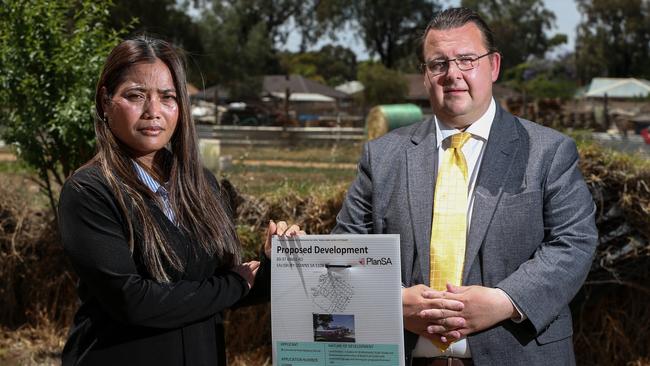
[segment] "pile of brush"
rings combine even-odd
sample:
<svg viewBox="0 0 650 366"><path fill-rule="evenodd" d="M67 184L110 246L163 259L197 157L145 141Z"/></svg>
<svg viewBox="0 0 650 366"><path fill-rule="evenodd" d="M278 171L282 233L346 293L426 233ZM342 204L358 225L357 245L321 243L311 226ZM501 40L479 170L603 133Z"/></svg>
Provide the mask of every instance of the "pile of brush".
<svg viewBox="0 0 650 366"><path fill-rule="evenodd" d="M345 192L344 187L338 187L333 194L319 194L302 197L293 192L284 192L266 197L255 197L247 195L239 195L233 186L227 181L223 180L221 184L230 197L232 206L237 210L237 229L247 260L257 256L265 238L265 233L270 220L286 220L298 225L309 234L328 234L334 226L336 216L341 207ZM266 304L226 312L226 336L229 364L233 366L260 365L271 365L270 305Z"/></svg>
<svg viewBox="0 0 650 366"><path fill-rule="evenodd" d="M580 145L581 157L581 169L589 186L597 206L597 223L599 234L599 244L590 273L581 291L572 304L574 319L574 341L577 358L580 364L619 364L650 365L650 276L650 162L640 157L621 154L605 150L594 144L584 143Z"/></svg>
<svg viewBox="0 0 650 366"><path fill-rule="evenodd" d="M60 243L54 215L46 206L34 204L30 197L39 196L32 193L23 191L21 187L29 186L29 179L16 176L9 178L3 176L0 185L0 279L0 298L3 304L0 308L0 326L12 328L27 325L39 327L44 324L69 325L77 305L75 286L76 279L63 255L63 249Z"/></svg>

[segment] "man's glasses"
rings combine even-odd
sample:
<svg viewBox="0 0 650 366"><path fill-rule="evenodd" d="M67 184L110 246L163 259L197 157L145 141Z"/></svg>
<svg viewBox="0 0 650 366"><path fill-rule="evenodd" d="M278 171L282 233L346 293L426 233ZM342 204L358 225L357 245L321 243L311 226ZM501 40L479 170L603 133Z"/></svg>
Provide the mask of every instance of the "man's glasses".
<svg viewBox="0 0 650 366"><path fill-rule="evenodd" d="M478 60L495 52L494 51L490 51L482 55L474 57L470 56L463 56L452 59L444 60L430 60L425 63L421 64L423 70L428 70L432 76L436 76L447 72L452 61L456 64L459 70L464 71L468 71L477 67L479 64Z"/></svg>

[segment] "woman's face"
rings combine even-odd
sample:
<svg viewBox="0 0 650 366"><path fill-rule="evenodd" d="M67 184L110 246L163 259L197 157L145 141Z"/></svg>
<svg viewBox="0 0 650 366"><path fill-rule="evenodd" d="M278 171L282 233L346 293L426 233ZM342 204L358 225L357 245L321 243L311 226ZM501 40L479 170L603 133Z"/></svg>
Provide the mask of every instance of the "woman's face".
<svg viewBox="0 0 650 366"><path fill-rule="evenodd" d="M170 140L175 130L178 119L178 103L172 75L168 67L161 61L157 59L155 63L142 63L129 67L113 94L104 99L104 108L110 129L116 138L128 147L130 155L150 167L156 152L164 147Z"/></svg>

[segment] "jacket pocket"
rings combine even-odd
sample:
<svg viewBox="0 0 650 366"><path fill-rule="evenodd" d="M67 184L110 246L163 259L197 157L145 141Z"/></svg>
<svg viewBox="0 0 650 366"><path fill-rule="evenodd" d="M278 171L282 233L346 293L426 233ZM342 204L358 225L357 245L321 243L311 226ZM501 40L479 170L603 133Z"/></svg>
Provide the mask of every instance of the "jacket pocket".
<svg viewBox="0 0 650 366"><path fill-rule="evenodd" d="M541 203L542 199L542 193L539 189L534 191L531 191L515 194L514 195L504 192L501 197L500 204L501 207L509 207L524 206L528 205Z"/></svg>

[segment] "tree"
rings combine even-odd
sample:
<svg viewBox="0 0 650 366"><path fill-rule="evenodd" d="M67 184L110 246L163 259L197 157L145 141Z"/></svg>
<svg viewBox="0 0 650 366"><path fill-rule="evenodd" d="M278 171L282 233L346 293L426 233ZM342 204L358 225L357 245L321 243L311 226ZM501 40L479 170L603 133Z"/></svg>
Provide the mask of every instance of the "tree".
<svg viewBox="0 0 650 366"><path fill-rule="evenodd" d="M225 7L221 8L219 4L214 4L222 10L215 9L204 14L200 22L202 39L206 51L205 64L203 71L206 79L209 84L217 83L229 89L231 98L238 99L254 98L258 96L262 86L261 76L267 71L269 65L277 64L272 49L272 44L266 26L263 22L248 25L234 7Z"/></svg>
<svg viewBox="0 0 650 366"><path fill-rule="evenodd" d="M387 69L382 63L366 62L360 64L358 70L358 79L364 86L364 100L366 105L388 104L393 103L402 102L405 98L408 92L408 82L398 71Z"/></svg>
<svg viewBox="0 0 650 366"><path fill-rule="evenodd" d="M116 6L110 7L110 15L107 24L113 29L118 30L130 28L127 36L145 33L153 36L160 37L184 49L191 58L196 58L197 63L188 62L188 78L197 84L202 79L198 68L203 52L203 48L199 33L199 26L187 13L189 5L187 1L165 0L114 0Z"/></svg>
<svg viewBox="0 0 650 366"><path fill-rule="evenodd" d="M416 58L419 47L419 41L428 22L432 19L433 15L439 8L436 1L416 0L384 0L378 1L364 0L354 2L353 12L364 43L370 52L378 55L383 65L389 68L393 68L399 59L410 56Z"/></svg>
<svg viewBox="0 0 650 366"><path fill-rule="evenodd" d="M318 52L301 52L295 53L287 52L279 53L281 67L282 67L285 74L297 74L321 83L326 83L325 78L319 69Z"/></svg>
<svg viewBox="0 0 650 366"><path fill-rule="evenodd" d="M216 83L226 86L234 98L247 98L257 96L261 87L261 76L267 73L280 73L281 69L275 45L285 42L290 31L285 25L293 18L300 18L311 2L295 0L213 0L202 16L200 23L202 40L206 54L204 72L209 83Z"/></svg>
<svg viewBox="0 0 650 366"><path fill-rule="evenodd" d="M93 106L95 84L105 57L118 40L117 32L106 31L105 21L110 3L81 0L67 2L35 0L3 0L0 9L0 69L0 124L3 128L2 138L8 143L16 145L18 157L37 170L41 187L48 195L52 209L56 210L55 190L51 182L62 185L66 177L93 155L94 148Z"/></svg>
<svg viewBox="0 0 650 366"><path fill-rule="evenodd" d="M374 55L378 55L383 65L388 68L395 68L399 60L406 58L411 58L415 59L419 50L420 39L424 30L436 11L440 9L438 1L426 0L360 0L356 1L325 0L318 2L314 14L319 18L321 34L324 28L329 29L338 29L345 24L349 24L352 28L357 30L367 50Z"/></svg>
<svg viewBox="0 0 650 366"><path fill-rule="evenodd" d="M650 65L648 61L650 54L650 2L646 0L616 0L612 1L596 0L577 0L578 9L585 15L578 27L576 42L576 66L581 83L586 83L596 76L627 77L633 76L640 77L650 77Z"/></svg>
<svg viewBox="0 0 650 366"><path fill-rule="evenodd" d="M557 34L549 38L546 33L554 27L555 17L554 13L544 7L544 0L494 0L490 1L472 0L462 0L461 4L480 13L494 33L495 41L498 49L503 56L502 61L502 68L507 69L524 62L530 57L543 58L546 52L558 45L566 43L568 37L564 34Z"/></svg>
<svg viewBox="0 0 650 366"><path fill-rule="evenodd" d="M538 98L560 98L567 99L573 97L577 86L575 79L575 71L571 62L572 54L566 54L557 59L552 61L541 59L533 59L506 70L504 76L505 84L509 86L533 99Z"/></svg>
<svg viewBox="0 0 650 366"><path fill-rule="evenodd" d="M315 314L315 316L313 316L313 328L316 329L321 326L324 330L325 329L329 328L330 323L333 322L333 315L329 314Z"/></svg>
<svg viewBox="0 0 650 366"><path fill-rule="evenodd" d="M293 53L287 52L279 54L280 63L285 73L290 74L298 74L319 82L327 84L331 86L335 86L348 81L356 79L357 62L355 53L351 50L342 46L325 45L318 51Z"/></svg>
<svg viewBox="0 0 650 366"><path fill-rule="evenodd" d="M248 33L248 31L261 23L265 26L267 34L273 45L278 44L285 43L291 30L285 27L291 19L298 19L306 16L313 7L314 0L309 1L299 0L213 0L213 9L215 12L230 8L234 13L229 13L230 16L237 14L242 33Z"/></svg>
<svg viewBox="0 0 650 366"><path fill-rule="evenodd" d="M356 54L348 48L342 46L328 45L324 45L318 52L318 68L329 86L335 86L348 81L355 80L357 73L357 63Z"/></svg>

